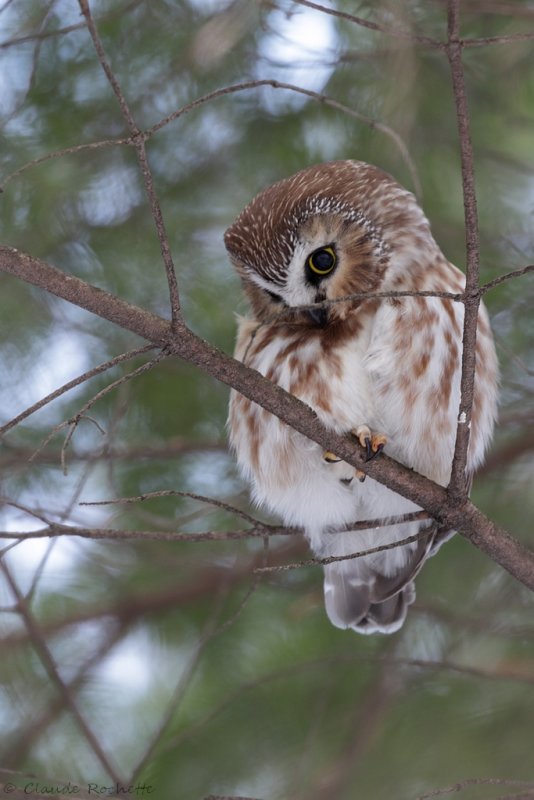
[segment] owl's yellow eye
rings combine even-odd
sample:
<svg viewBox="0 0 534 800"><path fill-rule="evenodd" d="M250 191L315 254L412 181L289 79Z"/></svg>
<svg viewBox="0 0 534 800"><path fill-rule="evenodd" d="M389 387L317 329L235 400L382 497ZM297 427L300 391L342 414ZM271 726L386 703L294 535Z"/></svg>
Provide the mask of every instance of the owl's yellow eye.
<svg viewBox="0 0 534 800"><path fill-rule="evenodd" d="M329 274L334 269L336 262L336 253L332 247L328 246L314 251L308 258L307 265L311 271L317 275L322 276Z"/></svg>

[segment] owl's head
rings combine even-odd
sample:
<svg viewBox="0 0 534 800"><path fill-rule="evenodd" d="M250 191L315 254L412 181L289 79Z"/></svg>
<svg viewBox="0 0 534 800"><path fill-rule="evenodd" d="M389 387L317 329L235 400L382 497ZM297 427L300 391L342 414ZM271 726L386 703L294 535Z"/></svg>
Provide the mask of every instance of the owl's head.
<svg viewBox="0 0 534 800"><path fill-rule="evenodd" d="M256 318L263 321L279 316L290 321L322 326L343 318L362 301L355 299L313 309L309 307L327 300L335 300L355 294L388 288L386 277L403 273L402 264L416 239L433 242L426 219L412 196L384 172L373 166L358 161L338 161L312 166L267 188L254 198L225 233L225 244L231 259L242 279Z"/></svg>

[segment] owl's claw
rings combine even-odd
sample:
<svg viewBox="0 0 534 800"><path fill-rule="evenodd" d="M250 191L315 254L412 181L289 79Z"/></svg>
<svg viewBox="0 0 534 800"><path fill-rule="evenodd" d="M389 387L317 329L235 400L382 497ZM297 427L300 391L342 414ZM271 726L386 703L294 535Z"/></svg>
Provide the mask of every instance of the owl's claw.
<svg viewBox="0 0 534 800"><path fill-rule="evenodd" d="M367 425L360 425L350 433L356 437L362 447L366 448L366 461L373 459L377 454L381 452L387 442L387 438L384 434L372 433ZM323 451L322 459L329 464L339 464L342 460L330 451ZM363 483L367 475L361 470L356 468L354 474L358 481ZM348 480L349 484L351 479L343 478L344 483Z"/></svg>
<svg viewBox="0 0 534 800"><path fill-rule="evenodd" d="M366 448L366 462L376 457L382 450L387 442L387 438L384 434L376 433L372 433L367 425L361 425L350 432L358 439L361 446Z"/></svg>
<svg viewBox="0 0 534 800"><path fill-rule="evenodd" d="M338 463L342 460L335 455L335 454L330 451L324 451L322 457L324 461L331 464L336 463Z"/></svg>

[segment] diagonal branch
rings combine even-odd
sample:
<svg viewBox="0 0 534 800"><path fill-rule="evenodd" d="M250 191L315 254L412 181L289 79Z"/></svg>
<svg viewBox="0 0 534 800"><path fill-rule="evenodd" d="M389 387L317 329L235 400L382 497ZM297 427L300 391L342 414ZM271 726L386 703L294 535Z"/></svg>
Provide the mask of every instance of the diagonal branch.
<svg viewBox="0 0 534 800"><path fill-rule="evenodd" d="M66 708L71 712L81 732L98 760L109 776L117 783L122 782L115 766L111 762L79 709L69 688L60 675L53 657L19 587L5 561L1 560L0 565L9 586L16 599L17 606L34 647L52 684L56 686L62 698Z"/></svg>
<svg viewBox="0 0 534 800"><path fill-rule="evenodd" d="M0 437L28 417L65 393L79 385L124 361L132 359L155 348L150 344L121 354L95 367L63 385L26 409L7 423L0 427Z"/></svg>
<svg viewBox="0 0 534 800"><path fill-rule="evenodd" d="M497 277L494 279L484 284L480 288L480 292L485 293L494 288L511 279L525 275L534 271L534 265L528 265L526 266L509 272Z"/></svg>
<svg viewBox="0 0 534 800"><path fill-rule="evenodd" d="M255 573L275 572L291 570L311 566L324 565L349 560L357 559L417 542L422 539L435 532L435 526L430 526L415 534L400 540L396 540L388 544L385 544L340 556L330 556L322 558L314 558L295 563L281 565L260 567L255 569Z"/></svg>
<svg viewBox="0 0 534 800"><path fill-rule="evenodd" d="M28 162L5 176L0 186L0 191L4 190L11 181L28 170L46 161L85 151L117 146L138 146L139 141L143 144L163 128L175 120L220 97L266 87L302 95L355 119L390 138L398 150L410 174L415 194L420 197L422 193L421 183L415 164L403 139L394 129L382 122L366 115L321 93L293 84L279 81L274 79L264 78L232 84L212 91L182 106L166 116L150 127L142 131L135 129L130 136L91 142L61 149L44 154ZM153 214L157 209L153 209Z"/></svg>
<svg viewBox="0 0 534 800"><path fill-rule="evenodd" d="M373 31L378 32L397 38L403 39L435 49L443 49L444 46L442 42L423 35L419 35L403 29L371 21L361 17L316 3L309 0L294 0L298 4L348 21Z"/></svg>
<svg viewBox="0 0 534 800"><path fill-rule="evenodd" d="M68 275L40 260L9 247L0 246L0 270L17 276L131 331L164 348L167 352L194 364L204 372L238 391L282 420L295 430L361 471L423 508L445 529L458 530L475 545L530 589L534 590L534 554L475 507L466 496L453 497L443 488L383 454L375 461L365 462L365 451L349 437L340 435L324 427L313 410L301 401L253 370L227 355L196 335L184 325L179 334L173 333L169 322L79 279Z"/></svg>

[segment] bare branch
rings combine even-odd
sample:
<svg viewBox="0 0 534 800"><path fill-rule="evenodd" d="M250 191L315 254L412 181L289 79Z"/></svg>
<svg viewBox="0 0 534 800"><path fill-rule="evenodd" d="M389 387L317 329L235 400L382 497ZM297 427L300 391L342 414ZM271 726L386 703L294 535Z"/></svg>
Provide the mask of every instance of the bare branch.
<svg viewBox="0 0 534 800"><path fill-rule="evenodd" d="M492 280L480 286L480 292L484 293L513 278L520 277L530 272L534 271L534 265L528 265L528 266L511 271Z"/></svg>
<svg viewBox="0 0 534 800"><path fill-rule="evenodd" d="M44 154L26 163L16 170L5 177L0 187L0 192L4 191L8 183L26 171L36 166L49 160L63 157L67 155L89 150L94 150L112 146L132 144L131 137L124 138L110 139L64 148Z"/></svg>
<svg viewBox="0 0 534 800"><path fill-rule="evenodd" d="M267 536L288 536L303 535L303 529L270 524L259 521L239 509L211 498L205 498L189 493L166 491L152 493L140 497L98 502L84 502L79 505L105 505L115 503L129 502L156 497L175 496L192 497L222 508L243 518L252 524L252 528L235 531L210 531L187 533L176 531L147 531L104 528L89 528L78 526L65 525L59 522L50 521L40 514L7 499L0 499L6 505L12 506L35 516L46 524L44 528L23 532L0 531L0 538L18 541L71 535L89 539L175 541L193 542L238 540L250 538L263 538ZM381 528L414 521L431 519L425 511L410 513L396 517L358 521L348 524L341 529L331 531L329 535L334 536L348 531L355 532Z"/></svg>
<svg viewBox="0 0 534 800"><path fill-rule="evenodd" d="M238 508L222 500L193 493L174 490L163 490L146 493L138 496L99 501L87 501L80 503L80 505L89 506L93 506L117 504L131 504L157 498L170 497L177 497L188 498L220 508L232 514L234 514L255 525L262 525L260 521Z"/></svg>
<svg viewBox="0 0 534 800"><path fill-rule="evenodd" d="M161 208L148 162L145 144L145 138L137 126L124 95L107 59L104 49L92 17L88 0L79 0L79 4L90 34L101 66L117 98L123 117L132 136L137 156L156 229L167 276L172 316L172 326L174 331L178 328L181 320L180 301L176 274Z"/></svg>
<svg viewBox="0 0 534 800"><path fill-rule="evenodd" d="M83 22L48 31L40 31L35 33L13 38L0 43L0 49L5 49L32 41L43 41L47 39L63 36L72 32L80 30L86 26ZM133 0L127 3L123 7L111 10L100 18L99 21L106 21L116 17L120 17L140 4L144 0ZM0 12L4 10L13 0L7 0Z"/></svg>
<svg viewBox="0 0 534 800"><path fill-rule="evenodd" d="M31 415L62 395L79 385L124 361L133 359L137 356L154 349L155 345L145 345L145 346L131 350L102 363L65 384L63 386L52 392L0 427L0 437Z"/></svg>
<svg viewBox="0 0 534 800"><path fill-rule="evenodd" d="M534 555L505 531L486 517L465 497L453 498L441 487L384 455L370 462L365 462L365 451L349 437L342 436L324 427L313 410L298 399L197 336L185 326L178 336L172 334L170 323L155 315L134 306L77 278L72 277L41 261L8 247L0 247L0 270L14 274L31 284L39 286L135 333L164 348L166 353L171 353L197 366L203 371L235 389L281 419L297 431L347 462L423 508L445 528L458 531L530 589L534 589Z"/></svg>
<svg viewBox="0 0 534 800"><path fill-rule="evenodd" d="M379 131L390 138L398 149L410 173L416 195L420 196L422 191L421 184L416 167L405 143L398 133L385 123L379 122L323 94L291 84L272 79L259 79L251 81L238 83L215 90L187 104L168 115L150 128L144 134L147 138L174 120L202 105L215 99L226 95L259 88L265 86L288 91L306 96L362 122L371 128Z"/></svg>
<svg viewBox="0 0 534 800"><path fill-rule="evenodd" d="M65 474L65 460L66 452L75 431L81 419L88 418L86 413L96 402L119 386L151 369L159 363L167 355L161 351L153 358L109 384L96 394L88 401L81 408L73 417L56 427L56 430L69 425L70 429L65 439L61 452L61 462ZM101 429L102 433L106 432ZM97 426L97 422L93 420Z"/></svg>
<svg viewBox="0 0 534 800"><path fill-rule="evenodd" d="M254 798L247 796L233 796L235 795L230 796L226 795L210 795L206 797L205 796L204 800L262 800L259 798Z"/></svg>
<svg viewBox="0 0 534 800"><path fill-rule="evenodd" d="M0 561L0 567L17 602L17 606L33 645L51 681L56 687L61 695L66 708L71 712L78 726L96 757L109 776L117 783L121 783L121 778L115 766L113 765L80 711L67 685L62 679L58 671L56 664L43 636L23 596L4 559Z"/></svg>
<svg viewBox="0 0 534 800"><path fill-rule="evenodd" d="M286 571L305 567L321 565L326 565L337 562L355 559L363 557L413 543L431 534L435 531L435 526L430 526L415 534L403 539L364 550L341 556L332 556L316 559L310 559L296 563L263 567L259 567L254 571L258 573Z"/></svg>
<svg viewBox="0 0 534 800"><path fill-rule="evenodd" d="M494 45L511 44L522 41L530 41L534 40L534 32L529 33L520 33L500 36L468 39L462 39L462 46L467 47L476 47Z"/></svg>
<svg viewBox="0 0 534 800"><path fill-rule="evenodd" d="M107 444L103 447L89 450L83 449L71 451L70 461L89 462L94 462L107 458L113 461L126 461L152 459L157 460L175 459L176 457L193 453L227 453L227 445L223 442L203 440L198 441L183 439L179 437L172 437L167 441L159 443L147 443L129 447L125 446L111 446ZM15 467L26 464L33 452L30 448L10 445L7 441L3 443L4 451L0 459L0 465L4 467ZM59 448L49 448L32 459L33 463L53 464L58 462L61 454Z"/></svg>
<svg viewBox="0 0 534 800"><path fill-rule="evenodd" d="M447 50L447 45L440 41L424 35L415 34L410 31L371 21L346 12L324 6L309 0L294 0L297 4L308 7L350 22L373 31L382 33L392 37L402 39L413 43L440 50ZM534 39L534 32L527 32L500 36L462 39L460 40L462 47L477 47L493 45L510 44L522 41L530 41Z"/></svg>
<svg viewBox="0 0 534 800"><path fill-rule="evenodd" d="M282 526L260 524L250 529L234 531L210 531L190 533L185 533L170 531L148 531L102 528L89 528L63 525L59 523L51 522L44 528L25 532L19 531L15 532L5 531L0 532L0 539L20 541L28 539L36 539L66 536L77 536L83 538L98 540L103 539L120 541L139 540L149 541L190 542L239 540L253 538L263 538L267 536L292 536L301 532Z"/></svg>
<svg viewBox="0 0 534 800"><path fill-rule="evenodd" d="M469 441L475 377L477 325L480 303L479 280L479 243L478 220L472 147L468 107L462 61L462 47L459 37L459 0L448 0L448 41L446 50L450 67L455 104L460 147L462 182L463 189L466 244L466 278L464 302L464 321L462 343L462 364L457 432L450 481L448 490L453 499L466 497L468 492L468 477L466 473L467 454Z"/></svg>
<svg viewBox="0 0 534 800"><path fill-rule="evenodd" d="M169 322L149 312L138 308L78 278L68 274L38 259L10 247L0 246L0 270L15 275L30 284L38 287L110 321L127 330L133 332L156 345L164 346L172 336Z"/></svg>
<svg viewBox="0 0 534 800"><path fill-rule="evenodd" d="M431 798L459 792L470 786L477 785L500 785L519 786L529 788L534 788L534 782L510 779L492 778L469 778L460 781L450 786L443 788L434 790L418 797L417 800L428 800Z"/></svg>
<svg viewBox="0 0 534 800"><path fill-rule="evenodd" d="M374 31L383 33L387 35L430 47L436 49L444 49L445 45L443 43L426 36L414 34L408 31L390 26L373 22L360 17L312 2L309 0L294 0L300 5L305 6L350 22Z"/></svg>
<svg viewBox="0 0 534 800"><path fill-rule="evenodd" d="M274 89L278 89L304 95L324 105L328 106L364 123L372 129L379 131L392 140L406 165L411 177L415 194L421 196L421 183L416 166L405 143L399 134L386 124L369 117L323 94L292 84L272 79L259 79L251 81L243 82L218 89L196 99L173 112L146 130L138 131L127 137L103 140L61 149L43 155L28 162L6 176L0 186L2 192L12 180L29 169L49 160L84 151L124 145L137 147L140 140L145 143L156 133L171 122L199 107L217 98L232 94L268 86Z"/></svg>

